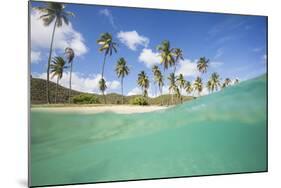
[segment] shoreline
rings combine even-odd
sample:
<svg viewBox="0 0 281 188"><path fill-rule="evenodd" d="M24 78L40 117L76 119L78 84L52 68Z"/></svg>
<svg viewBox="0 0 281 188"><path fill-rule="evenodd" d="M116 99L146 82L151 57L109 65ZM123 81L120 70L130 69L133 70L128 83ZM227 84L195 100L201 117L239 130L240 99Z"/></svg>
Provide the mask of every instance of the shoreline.
<svg viewBox="0 0 281 188"><path fill-rule="evenodd" d="M107 112L111 112L119 114L127 114L140 113L151 112L160 110L164 110L169 108L173 106L155 106L157 105L149 106L144 106L124 105L108 105L104 106L100 105L96 106L86 106L82 105L80 106L45 106L47 107L41 106L37 106L39 107L33 106L32 105L31 110L39 111L56 112L77 112L82 113L93 114Z"/></svg>

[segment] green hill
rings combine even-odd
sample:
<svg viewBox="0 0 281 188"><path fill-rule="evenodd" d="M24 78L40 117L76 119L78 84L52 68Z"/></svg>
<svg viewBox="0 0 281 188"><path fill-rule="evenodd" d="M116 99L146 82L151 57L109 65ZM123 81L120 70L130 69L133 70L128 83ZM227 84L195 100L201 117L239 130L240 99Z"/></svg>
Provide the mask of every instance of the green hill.
<svg viewBox="0 0 281 188"><path fill-rule="evenodd" d="M31 95L31 104L45 104L47 96L46 95L46 80L41 79L37 78L31 78L31 89L30 87ZM68 88L59 85L58 90L57 103L68 103ZM106 95L107 103L110 104L120 104L122 100L122 95L115 93L110 93ZM148 104L153 105L160 105L161 103L161 96L162 98L163 96L164 105L168 104L169 99L169 95L164 95L154 98L149 98L148 96ZM98 103L103 103L103 96L98 94L94 94L76 91L77 90L72 90L72 96L77 96L81 94L87 94L93 96L97 99ZM55 100L55 91L56 85L55 83L50 81L50 99L53 104ZM140 97L142 95L135 95L131 96L124 96L124 104L129 104L129 101L136 97ZM187 96L183 96L183 101L193 100L193 97ZM176 101L179 102L181 101Z"/></svg>

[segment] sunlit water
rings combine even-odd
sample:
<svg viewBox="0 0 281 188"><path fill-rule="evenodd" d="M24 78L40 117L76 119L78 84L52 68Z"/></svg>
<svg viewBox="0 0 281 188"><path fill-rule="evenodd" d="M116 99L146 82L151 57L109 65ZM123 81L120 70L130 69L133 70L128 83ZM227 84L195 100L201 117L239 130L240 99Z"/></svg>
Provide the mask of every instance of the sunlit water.
<svg viewBox="0 0 281 188"><path fill-rule="evenodd" d="M266 82L267 77L263 76L253 80L246 81L217 93L194 100L170 109L149 113L123 115L111 113L90 114L42 112L32 108L31 115L31 167L32 185L66 184L92 182L169 177L230 173L265 171L267 167Z"/></svg>

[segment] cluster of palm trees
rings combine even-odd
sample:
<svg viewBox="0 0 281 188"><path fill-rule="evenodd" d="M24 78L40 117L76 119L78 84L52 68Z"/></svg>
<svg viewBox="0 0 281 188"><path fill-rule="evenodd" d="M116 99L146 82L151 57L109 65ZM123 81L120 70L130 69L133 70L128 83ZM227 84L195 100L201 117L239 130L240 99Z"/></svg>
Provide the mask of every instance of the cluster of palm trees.
<svg viewBox="0 0 281 188"><path fill-rule="evenodd" d="M45 26L49 26L54 22L49 52L47 68L47 76L46 91L47 101L48 105L51 101L50 100L50 92L49 85L50 73L53 73L53 76L57 76L57 86L60 78L61 80L63 73L63 69L66 68L64 59L60 57L52 58L53 46L54 39L56 28L60 27L64 24L68 25L69 23L69 17L73 17L74 13L65 10L65 5L61 3L49 2L44 4L42 7L34 7L34 9L42 13L41 17L40 18ZM72 61L74 57L74 53L72 49L68 48L66 48L66 55L68 59L68 63L71 63L71 72L72 70ZM70 77L70 82L69 97L70 99L71 85L71 75ZM70 51L71 49L73 53L73 57L70 56ZM56 97L57 95L57 90L56 92ZM53 63L51 66L51 62Z"/></svg>
<svg viewBox="0 0 281 188"><path fill-rule="evenodd" d="M204 86L201 76L197 76L194 82L186 81L183 74L176 75L177 66L180 60L184 60L182 48L171 48L170 42L168 40L164 40L157 48L161 57L161 64L163 68L163 74L160 70L159 66L155 65L152 68L153 77L155 88L155 93L157 97L157 89L161 97L163 94L163 88L165 84L164 76L169 68L172 68L172 72L166 77L169 82L169 93L171 100L171 104L174 104L174 94L182 103L182 94L184 89L188 95L193 92L197 92L199 96L203 90ZM73 61L75 54L73 49L68 46L65 50L66 61L63 57L59 56L52 58L53 44L55 32L57 27L61 27L64 23L68 26L69 22L68 18L74 16L73 12L66 11L65 6L61 3L49 2L40 7L35 7L35 9L41 12L43 16L40 16L45 26L48 26L54 22L47 67L47 82L46 87L47 103L50 103L49 77L51 72L51 78L57 77L55 104L57 101L58 87L60 79L63 77L63 73L66 68L69 68L66 63L70 64L69 89L69 103L71 103L71 82L73 65ZM117 53L118 44L113 39L111 34L106 32L101 34L96 43L100 46L99 51L104 53L102 65L101 76L99 83L99 88L103 96L105 105L106 103L106 97L105 92L107 88L104 72L107 58L111 56L113 53ZM210 79L207 81L206 86L209 92L213 92L230 85L232 81L227 77L221 85L220 76L216 73L212 73ZM121 79L122 104L124 104L123 89L124 77L130 73L130 70L124 57L118 59L115 70L117 77ZM150 81L145 71L141 71L138 75L137 83L139 87L141 87L143 96L147 98ZM202 74L206 74L210 60L202 56L197 63L197 69ZM161 99L161 105L163 105L163 96ZM236 78L235 83L240 82Z"/></svg>
<svg viewBox="0 0 281 188"><path fill-rule="evenodd" d="M71 82L72 76L73 60L75 55L73 49L68 47L65 50L65 54L66 60L65 62L64 58L60 56L55 56L57 57L52 58L52 61L50 65L50 73L52 74L51 76L52 80L55 76L57 77L55 95L55 103L57 103L58 87L60 79L62 79L64 70L68 68L69 68L67 65L66 67L66 62L67 61L68 64L70 64L70 70L69 81L69 88L68 93L69 103L71 103Z"/></svg>
<svg viewBox="0 0 281 188"><path fill-rule="evenodd" d="M176 70L179 60L183 60L183 51L179 48L171 48L169 40L164 40L157 48L160 54L161 58L161 63L163 67L163 73L170 68L173 68L173 71L167 76L168 82L169 80L168 86L171 104L175 104L174 99L174 94L182 103L183 99L183 91L185 90L187 94L191 94L193 91L193 96L196 91L199 97L204 88L204 84L202 78L198 75L193 82L185 80L184 76L181 72L179 75L176 75ZM232 81L227 77L222 83L218 73L215 72L211 74L209 81L207 81L206 86L209 92L210 93L226 87L231 85ZM155 86L157 86L161 96L163 92L164 78L162 73L157 65L154 65L152 68L153 78ZM144 98L147 96L147 91L149 87L149 80L144 71L140 71L142 72L138 75L138 84L142 89ZM200 57L197 63L197 69L202 75L206 73L208 69L210 60L205 57ZM234 84L236 84L240 81L237 79L235 79ZM155 93L157 97L157 87L155 87ZM160 104L163 105L163 96ZM170 101L166 102L169 106Z"/></svg>

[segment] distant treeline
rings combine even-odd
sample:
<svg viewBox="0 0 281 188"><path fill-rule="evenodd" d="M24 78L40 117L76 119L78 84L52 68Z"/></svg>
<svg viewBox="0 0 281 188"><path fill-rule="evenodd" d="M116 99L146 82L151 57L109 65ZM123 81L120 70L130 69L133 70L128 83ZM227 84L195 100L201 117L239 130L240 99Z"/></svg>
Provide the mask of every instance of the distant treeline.
<svg viewBox="0 0 281 188"><path fill-rule="evenodd" d="M46 80L37 78L31 78L31 104L46 104ZM73 90L71 92L71 99L72 103L81 104L103 104L103 97L102 95L80 92ZM141 95L134 95L130 96L124 96L124 104L147 105L161 105L161 97L159 96L155 98L150 98L148 97L144 99ZM69 89L62 86L58 85L58 90L57 103L63 103L67 104L69 101ZM114 93L106 94L108 104L122 104L122 95ZM55 91L56 83L50 81L50 100L55 102L55 95L56 95ZM164 105L168 105L169 99L170 99L169 95L162 95L165 102ZM191 100L195 97L188 96L184 96L183 101Z"/></svg>

